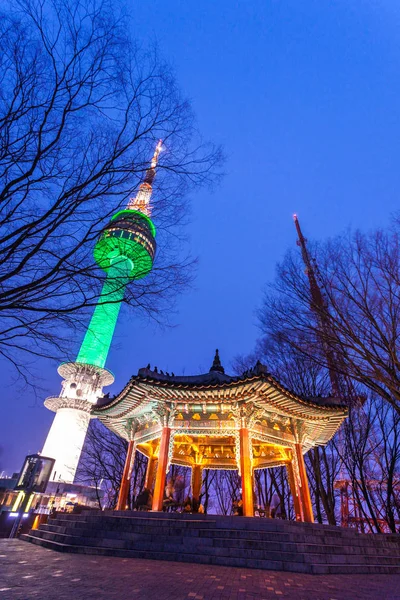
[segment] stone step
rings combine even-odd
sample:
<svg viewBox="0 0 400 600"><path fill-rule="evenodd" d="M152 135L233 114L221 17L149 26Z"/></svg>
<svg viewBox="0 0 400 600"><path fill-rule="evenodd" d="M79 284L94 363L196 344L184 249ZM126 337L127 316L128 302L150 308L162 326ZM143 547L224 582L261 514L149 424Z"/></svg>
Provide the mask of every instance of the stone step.
<svg viewBox="0 0 400 600"><path fill-rule="evenodd" d="M240 547L229 545L200 545L184 538L178 542L172 540L162 541L140 541L125 539L95 538L85 537L67 534L63 534L42 530L35 531L36 536L44 540L61 543L66 545L121 549L153 552L158 551L173 553L188 553L205 554L209 556L242 557L248 559L277 560L288 562L307 562L311 564L325 563L332 564L370 564L395 565L400 564L400 558L387 555L367 554L324 554L307 552L307 553L300 552L294 547L292 551L274 550L267 548L249 548L245 546Z"/></svg>
<svg viewBox="0 0 400 600"><path fill-rule="evenodd" d="M263 518L253 518L213 515L209 515L173 513L164 514L164 517L159 517L160 513L155 512L121 511L104 510L106 511L95 510L97 511L85 511L79 516L83 519L88 516L95 516L101 519L103 515L113 518L120 517L133 519L140 518L148 522L154 519L162 519L170 523L174 521L184 519L186 522L195 521L206 523L212 522L216 524L219 529L228 528L233 524L235 530L248 529L253 529L259 531L266 529L271 530L300 533L325 536L327 533L337 537L356 539L360 537L375 537L391 539L399 544L399 538L398 534L382 534L378 535L360 534L354 529L316 523L304 523L277 519Z"/></svg>
<svg viewBox="0 0 400 600"><path fill-rule="evenodd" d="M395 566L393 565L364 565L360 564L358 565L354 564L350 565L337 565L321 564L312 566L312 573L316 575L339 574L366 574L370 575L377 574L400 574L400 565Z"/></svg>
<svg viewBox="0 0 400 600"><path fill-rule="evenodd" d="M105 539L87 538L41 531L36 534L39 538L49 541L75 546L87 546L99 548L116 548L124 550L129 550L151 552L163 552L173 554L196 554L196 556L220 556L251 559L255 558L266 560L274 560L300 562L304 562L303 554L295 552L269 551L262 549L252 549L231 547L221 547L212 545L202 546L197 544L191 543L184 539L181 543L169 542L165 542L157 544L153 542L138 542L129 540L113 539Z"/></svg>
<svg viewBox="0 0 400 600"><path fill-rule="evenodd" d="M177 521L184 523L187 527L203 524L203 528L211 526L213 524L220 528L231 528L232 523L235 530L250 529L274 531L280 531L291 532L324 536L329 534L335 537L354 538L360 536L356 531L333 526L307 523L300 523L287 521L283 521L278 519L250 519L243 517L216 517L211 519L209 515L185 515L173 513L160 517L158 513L144 513L133 511L119 511L111 512L107 511L101 512L94 511L73 516L75 520L91 522L105 522L105 521L126 523L128 521L140 521L150 526L153 524L159 525L164 523L169 525ZM66 519L72 515L66 515L58 514L57 518ZM253 523L257 523L256 527Z"/></svg>
<svg viewBox="0 0 400 600"><path fill-rule="evenodd" d="M66 515L58 514L56 519L70 521L70 516L75 521L84 521L88 523L111 523L125 526L129 522L135 525L139 522L148 526L163 526L172 527L177 520L180 527L195 528L193 527L208 528L216 527L220 529L231 528L238 532L242 530L273 531L325 537L330 536L354 540L361 537L365 538L376 537L394 541L398 540L397 534L382 534L378 536L372 536L368 534L359 534L355 530L337 527L314 524L308 524L268 519L252 519L236 517L227 517L211 519L200 519L198 515L191 515L185 516L172 514L164 517L150 517L160 513L146 513L134 512L130 514L141 516L128 517L105 515L106 516L88 514L74 515Z"/></svg>
<svg viewBox="0 0 400 600"><path fill-rule="evenodd" d="M101 525L101 530L126 532L130 531L147 535L156 528L158 535L178 536L182 535L198 537L230 537L236 539L250 539L272 541L278 540L292 542L320 543L326 545L334 545L338 544L358 546L369 546L375 548L400 549L400 537L380 535L357 534L350 544L349 540L336 536L325 535L324 537L311 535L304 535L298 532L293 534L282 531L274 531L270 532L257 530L242 530L218 529L211 527L204 529L200 528L197 522L194 528L185 524L172 524L166 519L158 526L153 522L151 527L141 519L139 523L135 518L123 522L106 520ZM51 519L48 523L67 528L75 528L87 530L91 529L99 531L99 521L89 521L64 518Z"/></svg>
<svg viewBox="0 0 400 600"><path fill-rule="evenodd" d="M282 521L240 518L206 517L202 515L161 515L157 513L105 514L88 513L80 515L59 514L45 525L21 538L27 541L60 551L110 556L134 557L185 562L196 562L254 568L282 570L305 573L400 573L400 536L388 535L362 535L342 529L310 524L291 523Z"/></svg>
<svg viewBox="0 0 400 600"><path fill-rule="evenodd" d="M356 530L347 528L341 528L337 526L315 523L306 523L276 519L264 518L252 518L215 515L171 513L164 513L161 517L159 512L117 511L108 509L103 511L99 510L89 511L83 511L79 518L94 517L110 517L114 518L119 517L134 519L138 517L148 520L155 519L163 519L169 521L184 519L186 521L211 521L218 524L218 527L229 527L233 522L235 529L257 528L258 530L263 528L274 529L287 529L292 528L297 531L331 532L337 535L350 536L356 536L360 535ZM385 534L390 535L397 537L397 534Z"/></svg>
<svg viewBox="0 0 400 600"><path fill-rule="evenodd" d="M75 546L44 540L28 534L20 538L50 549L61 551L104 556L116 556L126 558L139 558L208 564L272 570L319 574L351 574L355 573L370 574L400 574L400 566L388 565L343 564L339 565L325 564L312 565L308 563L273 560L251 559L220 556L209 556L187 553L155 552L131 550L99 548L87 546Z"/></svg>
<svg viewBox="0 0 400 600"><path fill-rule="evenodd" d="M242 557L234 558L236 557L216 556L190 553L135 550L104 548L85 546L76 546L45 540L29 534L21 535L21 539L31 542L50 549L55 549L59 551L86 554L108 556L114 556L126 558L140 558L158 560L219 565L252 568L258 568L272 570L293 570L298 572L311 573L311 566L304 563L288 563L285 565L282 561L274 560L270 561L264 560L247 559Z"/></svg>
<svg viewBox="0 0 400 600"><path fill-rule="evenodd" d="M167 517L157 517L149 518L146 513L135 512L134 514L139 516L132 517L122 516L101 515L83 514L65 514L59 513L53 518L60 520L91 523L96 524L100 523L105 524L112 524L116 526L126 526L127 523L138 524L145 524L150 527L160 527L173 525L174 521ZM182 517L181 518L176 520L179 522L179 527L187 527L194 528L199 527L204 528L216 526L216 519L198 519ZM192 517L195 515L189 515Z"/></svg>
<svg viewBox="0 0 400 600"><path fill-rule="evenodd" d="M125 532L79 528L70 528L63 526L59 526L49 523L41 526L41 530L61 534L78 535L83 538L104 539L118 539L139 542L145 542L161 544L171 543L182 544L185 540L205 548L212 545L219 547L229 547L253 549L263 549L278 552L293 552L329 554L365 554L385 556L397 556L400 563L400 546L394 552L392 548L377 548L373 546L330 544L330 545L280 541L275 539L267 540L262 535L257 539L242 538L238 539L234 538L217 536L213 537L209 536L205 537L199 536L195 538L181 535L171 535L148 533Z"/></svg>

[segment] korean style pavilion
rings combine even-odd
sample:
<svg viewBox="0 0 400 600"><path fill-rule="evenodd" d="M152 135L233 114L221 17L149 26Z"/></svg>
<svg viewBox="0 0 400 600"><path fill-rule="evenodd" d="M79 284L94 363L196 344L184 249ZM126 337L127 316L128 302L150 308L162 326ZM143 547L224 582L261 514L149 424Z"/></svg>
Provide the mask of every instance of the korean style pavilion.
<svg viewBox="0 0 400 600"><path fill-rule="evenodd" d="M245 516L254 516L253 487L253 470L281 466L286 467L297 520L313 522L312 506L303 455L312 447L326 444L336 432L347 415L347 409L343 402L334 398L309 398L297 396L279 383L261 363L239 376L226 375L217 351L209 373L192 376L175 376L147 368L141 369L115 398L101 398L92 412L105 426L129 442L124 472L117 509L126 508L130 478L135 452L139 451L148 457L145 487L154 488L152 509L156 511L162 510L166 477L170 464L183 465L192 469L192 495L197 501L200 495L203 469L234 469L239 471L242 484L243 512Z"/></svg>

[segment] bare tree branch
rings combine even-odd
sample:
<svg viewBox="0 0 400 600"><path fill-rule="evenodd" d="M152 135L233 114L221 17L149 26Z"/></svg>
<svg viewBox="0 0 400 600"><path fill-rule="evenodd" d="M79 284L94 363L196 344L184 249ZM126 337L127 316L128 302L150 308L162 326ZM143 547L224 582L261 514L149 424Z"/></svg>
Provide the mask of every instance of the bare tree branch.
<svg viewBox="0 0 400 600"><path fill-rule="evenodd" d="M187 192L216 181L221 150L203 142L197 131L189 102L182 97L171 70L160 58L157 49L140 47L127 35L129 19L117 2L108 0L10 0L3 6L0 22L0 354L21 366L21 352L60 357L58 341L62 336L64 350L71 331L85 321L97 299L104 276L93 260L94 243L113 213L124 205L142 180L157 139L163 139L167 151L161 154L155 187L153 216L157 227L158 252L152 274L130 286L124 301L146 316L164 322L175 296L189 284L193 276L193 259L182 250L187 213Z"/></svg>

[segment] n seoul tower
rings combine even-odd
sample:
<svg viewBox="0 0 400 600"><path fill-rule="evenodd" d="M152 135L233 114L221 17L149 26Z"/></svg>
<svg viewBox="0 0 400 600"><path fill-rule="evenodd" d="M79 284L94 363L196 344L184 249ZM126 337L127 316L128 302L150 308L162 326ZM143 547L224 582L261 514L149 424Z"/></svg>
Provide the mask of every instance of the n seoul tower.
<svg viewBox="0 0 400 600"><path fill-rule="evenodd" d="M156 148L149 168L135 198L131 198L126 208L116 213L104 230L95 246L94 253L95 262L108 274L75 362L62 363L57 372L64 378L60 396L47 398L44 403L46 407L56 413L41 454L53 458L55 463L51 479L71 483L74 479L90 419L91 408L102 394L102 388L114 382L114 376L104 367L112 340L121 304L126 288L130 281L145 277L152 269L156 246L154 225L150 217L151 213L150 203L155 172L163 142L159 141Z"/></svg>

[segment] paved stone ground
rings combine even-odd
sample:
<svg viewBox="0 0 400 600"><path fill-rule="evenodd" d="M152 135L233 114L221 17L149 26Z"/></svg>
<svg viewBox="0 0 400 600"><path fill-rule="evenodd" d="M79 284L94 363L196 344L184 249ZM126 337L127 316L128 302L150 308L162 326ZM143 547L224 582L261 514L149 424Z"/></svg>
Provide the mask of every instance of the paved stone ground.
<svg viewBox="0 0 400 600"><path fill-rule="evenodd" d="M285 598L291 600L354 600L359 599L400 600L400 575L365 575L361 576L341 575L317 576L269 571L136 559L128 559L59 553L17 540L0 540L0 600L92 600L96 599L143 600L256 600Z"/></svg>

